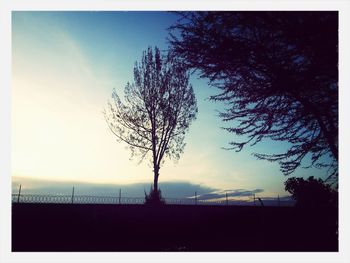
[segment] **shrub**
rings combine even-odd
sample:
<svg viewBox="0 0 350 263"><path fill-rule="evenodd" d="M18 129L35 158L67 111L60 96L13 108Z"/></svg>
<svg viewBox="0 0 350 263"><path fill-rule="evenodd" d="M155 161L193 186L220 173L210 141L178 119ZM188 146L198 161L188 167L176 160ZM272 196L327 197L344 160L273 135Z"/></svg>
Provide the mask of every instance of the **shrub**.
<svg viewBox="0 0 350 263"><path fill-rule="evenodd" d="M295 206L305 207L328 206L338 206L338 192L334 189L328 184L321 179L315 179L312 175L306 180L302 178L297 178L293 177L288 179L285 183L285 190L292 194L292 198L297 201Z"/></svg>
<svg viewBox="0 0 350 263"><path fill-rule="evenodd" d="M165 200L163 199L161 195L161 190L159 189L154 190L152 186L148 195L145 190L145 204L148 205L163 205L165 204Z"/></svg>

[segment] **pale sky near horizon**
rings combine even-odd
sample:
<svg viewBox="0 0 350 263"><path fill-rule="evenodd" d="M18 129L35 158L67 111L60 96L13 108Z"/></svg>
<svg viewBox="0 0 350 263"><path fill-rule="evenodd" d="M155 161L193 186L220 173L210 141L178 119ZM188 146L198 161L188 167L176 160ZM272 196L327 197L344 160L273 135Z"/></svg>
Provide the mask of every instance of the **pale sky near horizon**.
<svg viewBox="0 0 350 263"><path fill-rule="evenodd" d="M140 60L143 50L156 45L162 49L167 49L167 28L177 19L174 14L163 12L12 12L12 106L11 141L12 176L50 180L124 184L153 181L152 168L146 163L138 164L138 159L130 160L130 151L112 135L105 122L102 112L111 96L114 87L121 96L126 83L132 81L134 62ZM207 100L208 96L215 94L216 90L207 86L207 80L199 80L193 76L191 81L196 94L199 111L197 120L193 123L186 137L186 145L184 153L176 164L167 159L160 171L159 185L163 182L182 181L209 186L218 189L263 189L266 196L285 194L283 184L287 178L280 172L278 164L257 160L250 153L255 152L283 152L284 144L267 142L239 152L222 150L234 136L219 128L224 125L217 116L217 109L222 110L224 106ZM324 177L327 171L312 169L298 169L292 176L309 176Z"/></svg>

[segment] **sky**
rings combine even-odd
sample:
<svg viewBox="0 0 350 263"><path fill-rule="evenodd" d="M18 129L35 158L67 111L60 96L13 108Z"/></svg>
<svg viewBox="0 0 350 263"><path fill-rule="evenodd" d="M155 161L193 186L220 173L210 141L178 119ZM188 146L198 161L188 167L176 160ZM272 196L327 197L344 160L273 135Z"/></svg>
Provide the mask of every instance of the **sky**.
<svg viewBox="0 0 350 263"><path fill-rule="evenodd" d="M72 185L89 185L89 191L93 192L96 186L112 186L131 189L130 185L136 185L139 192L129 192L136 195L142 194L145 185L150 185L153 180L152 169L147 161L139 164L138 159L130 159L131 155L125 144L118 142L108 128L102 112L110 99L114 87L121 96L127 82L133 82L133 68L135 61L141 60L142 52L150 46L157 46L162 50L166 50L168 46L167 38L168 34L167 28L175 22L177 17L174 13L160 12L33 12L14 11L12 15L12 53L11 160L12 178L14 191L22 183L23 192L44 191L45 187L53 192L62 191L51 187L58 183L65 185L70 192ZM207 81L194 75L191 78L197 100L199 112L197 118L192 124L186 136L186 148L179 161L166 160L160 170L159 186L177 185L177 190L168 190L168 196L175 197L191 196L194 191L203 196L229 191L234 197L236 192L255 193L262 197L286 196L283 183L287 178L280 172L278 164L255 159L253 152L277 153L285 150L287 145L277 142L264 142L253 147L249 147L238 153L221 149L237 137L220 128L230 126L218 119L218 110L223 110L225 106L208 100L208 96L216 94L217 90L208 86ZM326 170L311 169L297 169L292 176L303 177L313 176L325 178Z"/></svg>

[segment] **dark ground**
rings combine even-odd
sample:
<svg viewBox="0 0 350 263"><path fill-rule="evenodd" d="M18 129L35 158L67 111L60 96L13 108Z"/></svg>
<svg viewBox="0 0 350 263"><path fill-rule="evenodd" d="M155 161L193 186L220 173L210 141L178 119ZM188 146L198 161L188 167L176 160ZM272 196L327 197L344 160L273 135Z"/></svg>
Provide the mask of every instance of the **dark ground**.
<svg viewBox="0 0 350 263"><path fill-rule="evenodd" d="M12 251L203 251L338 251L337 218L337 210L315 209L303 209L291 207L196 206L176 205L168 205L158 208L154 208L141 205L47 204L12 204Z"/></svg>

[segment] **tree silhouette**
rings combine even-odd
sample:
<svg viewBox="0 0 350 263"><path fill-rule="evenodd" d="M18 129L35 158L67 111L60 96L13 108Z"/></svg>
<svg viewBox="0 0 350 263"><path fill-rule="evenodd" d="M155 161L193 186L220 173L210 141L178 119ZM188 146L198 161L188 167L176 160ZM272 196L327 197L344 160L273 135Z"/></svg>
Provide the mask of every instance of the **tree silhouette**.
<svg viewBox="0 0 350 263"><path fill-rule="evenodd" d="M229 148L240 152L247 144L252 146L263 140L286 141L290 146L286 152L277 154L255 153L256 158L279 162L282 172L286 175L290 174L301 165L302 160L310 160L309 166L328 167L329 178L337 179L338 171L338 12L179 12L180 18L170 29L169 41L172 49L178 57L182 58L187 67L199 71L201 77L209 79L209 84L220 89L220 94L211 97L212 100L226 102L227 110L219 114L225 122L233 121L236 126L225 129L245 138L242 142L232 141Z"/></svg>
<svg viewBox="0 0 350 263"><path fill-rule="evenodd" d="M293 177L288 179L285 183L285 190L292 194L292 198L297 201L296 206L304 207L327 206L337 206L338 202L338 193L327 184L326 185L322 179L316 179L311 175L306 181L302 178L297 178Z"/></svg>
<svg viewBox="0 0 350 263"><path fill-rule="evenodd" d="M197 110L197 106L195 97L192 86L189 83L189 75L181 62L169 53L165 56L161 56L159 49L156 47L154 53L151 48L144 52L140 63L135 62L134 73L134 83L126 85L124 92L125 101L123 103L114 89L112 95L113 103L108 103L108 109L103 113L110 129L117 138L128 145L132 152L132 156L136 155L140 156L140 162L147 157L151 156L154 175L153 193L150 193L150 197L158 196L160 198L158 187L159 170L164 160L164 156L177 160L184 149L184 136L192 121L196 118Z"/></svg>

